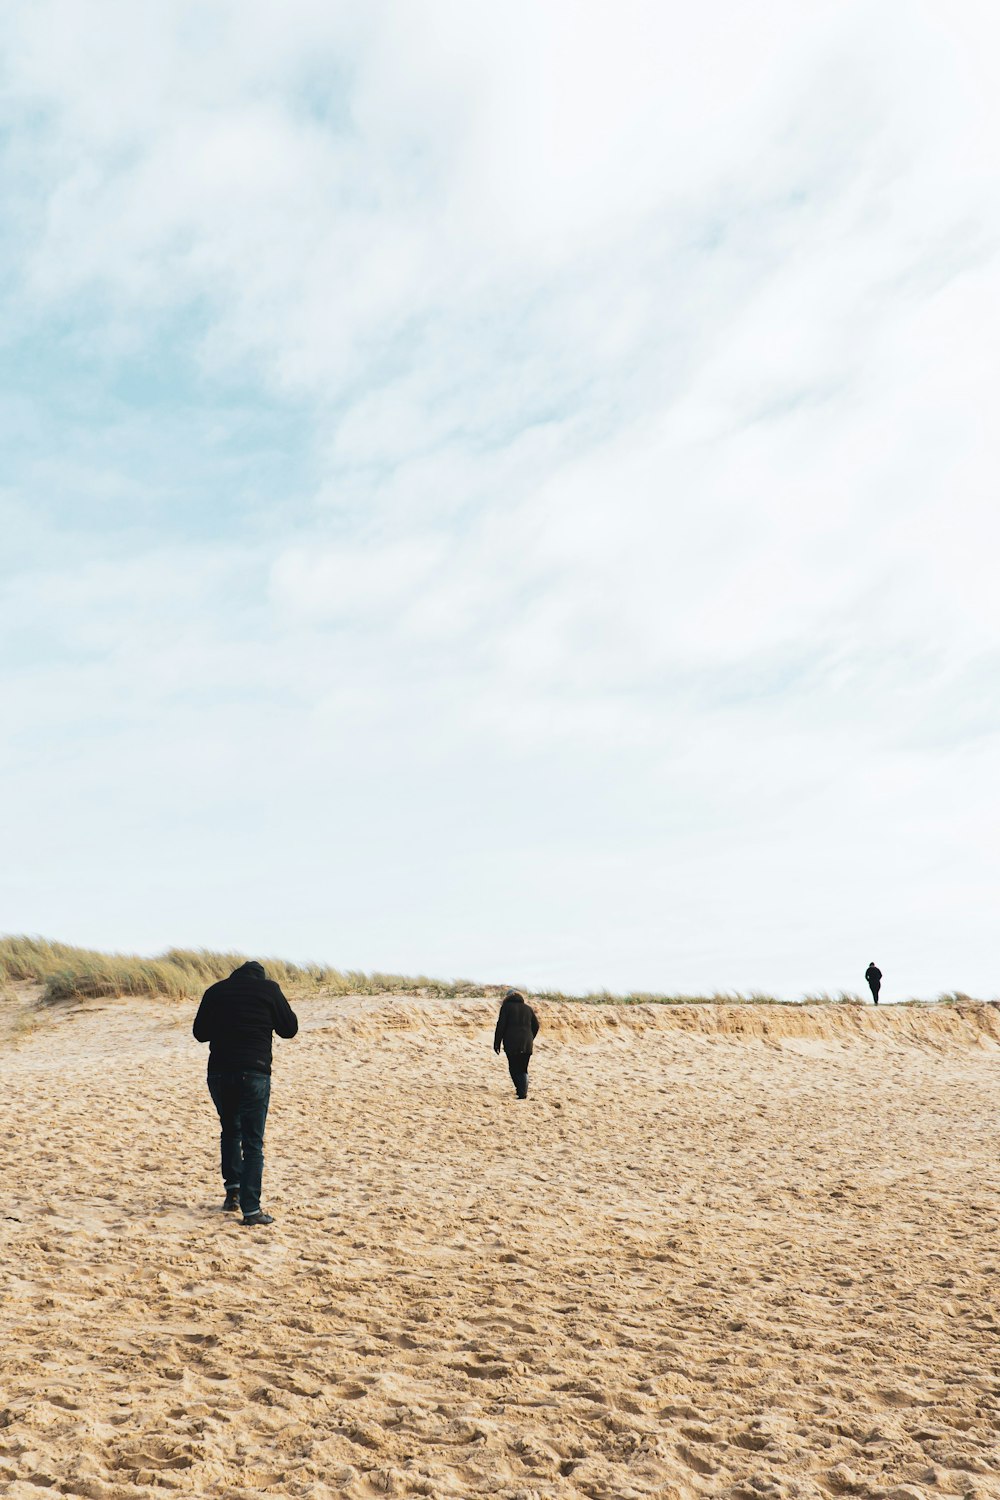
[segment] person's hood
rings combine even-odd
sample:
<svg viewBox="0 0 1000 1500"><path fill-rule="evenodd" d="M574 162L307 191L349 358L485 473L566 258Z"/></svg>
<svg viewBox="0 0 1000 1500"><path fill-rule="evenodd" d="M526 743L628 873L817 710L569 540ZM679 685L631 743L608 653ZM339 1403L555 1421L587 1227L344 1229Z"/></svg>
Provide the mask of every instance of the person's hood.
<svg viewBox="0 0 1000 1500"><path fill-rule="evenodd" d="M246 961L230 974L230 979L245 978L265 979L266 975L263 966L257 961Z"/></svg>

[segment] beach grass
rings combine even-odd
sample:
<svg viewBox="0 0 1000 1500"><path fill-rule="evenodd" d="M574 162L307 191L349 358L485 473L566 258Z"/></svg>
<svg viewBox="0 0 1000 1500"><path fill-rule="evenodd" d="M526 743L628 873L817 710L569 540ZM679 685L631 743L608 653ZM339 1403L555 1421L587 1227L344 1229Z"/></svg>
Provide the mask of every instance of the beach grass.
<svg viewBox="0 0 1000 1500"><path fill-rule="evenodd" d="M0 936L0 990L13 984L42 986L42 1004L129 996L192 999L246 961L246 954L174 947L152 957L103 952L32 936ZM515 984L484 984L465 979L443 980L426 976L344 970L320 963L302 964L261 956L266 971L287 993L301 998L309 994L378 995L404 994L456 999L479 997L495 999L513 986L534 1000L595 1005L865 1005L870 1002L856 993L812 993L792 1002L761 992L717 992L701 995L642 992L615 993L602 988L582 995ZM911 1005L933 1003L956 1006L979 1003L962 992L941 994L935 1002L912 1000L900 1003Z"/></svg>
<svg viewBox="0 0 1000 1500"><path fill-rule="evenodd" d="M200 994L207 986L233 972L248 956L239 953L173 948L152 957L102 952L36 937L0 936L0 982L43 985L43 1003L103 997L151 996L188 999ZM453 997L491 992L501 987L482 987L465 980L445 981L425 977L343 970L320 964L298 965L279 958L261 957L267 973L285 989L297 995L310 992L381 995L401 992Z"/></svg>
<svg viewBox="0 0 1000 1500"><path fill-rule="evenodd" d="M0 982L43 985L42 1001L51 1003L107 997L139 996L190 999L199 995L208 985L228 975L247 958L242 953L172 948L152 957L102 952L33 936L0 936ZM426 976L344 970L321 964L295 964L283 959L260 957L268 975L290 993L300 997L309 993L378 995L413 994L446 998L499 997L512 985L484 984L465 979L443 980ZM757 992L743 994L732 992L696 995L637 992L617 994L604 989L581 995L514 985L534 999L600 1005L674 1004L791 1004Z"/></svg>

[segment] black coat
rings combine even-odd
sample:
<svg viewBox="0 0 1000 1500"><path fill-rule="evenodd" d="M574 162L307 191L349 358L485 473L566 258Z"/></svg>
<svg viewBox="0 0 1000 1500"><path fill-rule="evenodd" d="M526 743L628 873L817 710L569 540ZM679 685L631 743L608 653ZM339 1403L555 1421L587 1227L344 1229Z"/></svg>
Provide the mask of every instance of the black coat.
<svg viewBox="0 0 1000 1500"><path fill-rule="evenodd" d="M193 1034L197 1041L210 1043L208 1073L256 1071L270 1074L272 1058L272 1033L284 1038L295 1037L299 1023L277 983L267 979L260 963L248 962L239 967L226 979L213 984L204 994L193 1024Z"/></svg>
<svg viewBox="0 0 1000 1500"><path fill-rule="evenodd" d="M865 978L870 986L878 987L882 978L882 973L874 964L870 964L865 973Z"/></svg>
<svg viewBox="0 0 1000 1500"><path fill-rule="evenodd" d="M533 1050L533 1041L539 1029L539 1023L535 1011L520 997L516 999L505 999L500 1010L494 1037L494 1049L499 1050L501 1044L508 1055L530 1055Z"/></svg>

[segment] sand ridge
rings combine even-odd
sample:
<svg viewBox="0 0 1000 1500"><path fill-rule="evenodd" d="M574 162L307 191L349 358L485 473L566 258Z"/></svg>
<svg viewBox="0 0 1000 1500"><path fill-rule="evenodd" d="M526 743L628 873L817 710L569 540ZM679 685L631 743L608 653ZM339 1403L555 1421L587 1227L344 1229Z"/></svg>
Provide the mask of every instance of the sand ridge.
<svg viewBox="0 0 1000 1500"><path fill-rule="evenodd" d="M301 1037L277 1047L264 1202L279 1218L272 1231L248 1232L218 1211L217 1130L187 1009L145 1002L88 1007L55 1015L0 1055L4 1084L0 1234L0 1486L16 1500L50 1491L97 1500L158 1496L369 1496L634 1497L1000 1496L1000 1374L997 1367L998 1187L996 1112L1000 1033L992 1007L923 1011L764 1007L539 1007L544 1028L527 1105L516 1103L503 1065L490 1051L494 1008L482 1002L371 998L303 1001Z"/></svg>

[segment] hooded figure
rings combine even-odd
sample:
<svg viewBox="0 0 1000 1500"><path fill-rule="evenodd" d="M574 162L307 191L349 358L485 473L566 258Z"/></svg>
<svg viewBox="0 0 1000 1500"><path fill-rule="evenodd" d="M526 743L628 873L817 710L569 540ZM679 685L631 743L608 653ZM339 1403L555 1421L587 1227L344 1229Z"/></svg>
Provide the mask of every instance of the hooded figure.
<svg viewBox="0 0 1000 1500"><path fill-rule="evenodd" d="M871 990L874 1003L877 1006L879 1002L879 993L882 976L881 972L872 960L865 972L865 978Z"/></svg>
<svg viewBox="0 0 1000 1500"><path fill-rule="evenodd" d="M526 1099L528 1087L528 1068L533 1049L533 1043L539 1029L539 1023L534 1011L525 1001L520 993L512 990L507 993L501 1006L494 1036L494 1050L498 1055L502 1045L507 1056L509 1072L519 1099Z"/></svg>
<svg viewBox="0 0 1000 1500"><path fill-rule="evenodd" d="M229 977L210 986L203 996L192 1029L197 1042L209 1042L208 1087L219 1116L221 1128L221 1166L225 1189L224 1209L230 1213L242 1209L245 1225L266 1225L274 1220L260 1209L263 1163L263 1139L270 1094L273 1032L287 1039L297 1034L298 1022L279 986L267 978L262 964L251 960L238 967Z"/></svg>

